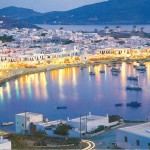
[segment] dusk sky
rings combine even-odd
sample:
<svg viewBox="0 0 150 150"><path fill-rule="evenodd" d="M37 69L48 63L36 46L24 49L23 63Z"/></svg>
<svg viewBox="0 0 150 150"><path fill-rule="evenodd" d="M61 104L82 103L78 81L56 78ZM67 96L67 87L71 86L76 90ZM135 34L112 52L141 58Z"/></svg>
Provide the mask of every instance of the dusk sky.
<svg viewBox="0 0 150 150"><path fill-rule="evenodd" d="M30 8L36 11L42 12L57 11L63 11L79 7L85 5L91 4L103 1L105 0L0 0L0 8L2 8L10 6L14 6L26 8Z"/></svg>

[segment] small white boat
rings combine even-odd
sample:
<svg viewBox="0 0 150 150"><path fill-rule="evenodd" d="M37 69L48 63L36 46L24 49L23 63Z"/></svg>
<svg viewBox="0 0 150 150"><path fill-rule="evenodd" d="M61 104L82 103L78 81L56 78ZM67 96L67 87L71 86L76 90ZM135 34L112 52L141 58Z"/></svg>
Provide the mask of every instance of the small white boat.
<svg viewBox="0 0 150 150"><path fill-rule="evenodd" d="M95 75L95 72L91 71L88 73L91 75Z"/></svg>
<svg viewBox="0 0 150 150"><path fill-rule="evenodd" d="M105 70L100 70L100 73L105 73Z"/></svg>
<svg viewBox="0 0 150 150"><path fill-rule="evenodd" d="M118 72L112 72L113 77L114 76L118 76Z"/></svg>
<svg viewBox="0 0 150 150"><path fill-rule="evenodd" d="M136 70L142 71L146 71L146 67L144 66L139 66L135 68L137 69Z"/></svg>
<svg viewBox="0 0 150 150"><path fill-rule="evenodd" d="M112 67L111 72L118 72L119 74L120 70L120 69L115 67Z"/></svg>
<svg viewBox="0 0 150 150"><path fill-rule="evenodd" d="M1 123L1 126L11 126L15 123L13 122L5 122Z"/></svg>
<svg viewBox="0 0 150 150"><path fill-rule="evenodd" d="M132 85L128 85L127 87L126 85L126 90L142 90L142 87L137 85L138 86Z"/></svg>
<svg viewBox="0 0 150 150"><path fill-rule="evenodd" d="M138 76L131 76L131 75L126 78L129 80L134 80L138 81Z"/></svg>

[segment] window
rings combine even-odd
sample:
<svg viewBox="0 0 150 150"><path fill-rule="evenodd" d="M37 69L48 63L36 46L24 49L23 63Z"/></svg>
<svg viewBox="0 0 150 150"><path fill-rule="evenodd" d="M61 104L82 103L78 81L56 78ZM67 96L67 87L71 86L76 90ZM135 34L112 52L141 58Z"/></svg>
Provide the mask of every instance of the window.
<svg viewBox="0 0 150 150"><path fill-rule="evenodd" d="M140 140L136 140L136 145L139 146L140 146Z"/></svg>
<svg viewBox="0 0 150 150"><path fill-rule="evenodd" d="M125 143L126 142L128 142L128 137L126 135L124 138Z"/></svg>

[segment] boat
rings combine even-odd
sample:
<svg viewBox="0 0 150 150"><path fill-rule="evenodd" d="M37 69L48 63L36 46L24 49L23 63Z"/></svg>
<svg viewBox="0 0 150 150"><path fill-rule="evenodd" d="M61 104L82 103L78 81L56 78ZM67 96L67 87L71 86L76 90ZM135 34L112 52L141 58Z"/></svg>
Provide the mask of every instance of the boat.
<svg viewBox="0 0 150 150"><path fill-rule="evenodd" d="M67 109L67 107L65 106L59 106L55 108L59 109Z"/></svg>
<svg viewBox="0 0 150 150"><path fill-rule="evenodd" d="M133 80L138 81L138 76L128 76L127 79L129 80Z"/></svg>
<svg viewBox="0 0 150 150"><path fill-rule="evenodd" d="M140 62L140 66L145 66L143 67L147 66L142 62L141 64Z"/></svg>
<svg viewBox="0 0 150 150"><path fill-rule="evenodd" d="M128 58L127 57L126 62L127 64L131 64L132 63L130 59Z"/></svg>
<svg viewBox="0 0 150 150"><path fill-rule="evenodd" d="M142 87L138 86L139 85L136 86L132 85L128 85L127 87L126 85L126 90L142 90Z"/></svg>
<svg viewBox="0 0 150 150"><path fill-rule="evenodd" d="M105 70L100 70L100 73L105 73Z"/></svg>
<svg viewBox="0 0 150 150"><path fill-rule="evenodd" d="M141 103L140 103L136 101L131 101L133 102L127 103L127 106L133 107L137 107L141 106Z"/></svg>
<svg viewBox="0 0 150 150"><path fill-rule="evenodd" d="M113 77L114 76L118 76L118 72L112 72Z"/></svg>
<svg viewBox="0 0 150 150"><path fill-rule="evenodd" d="M118 103L114 105L117 107L122 106L123 106L123 103Z"/></svg>
<svg viewBox="0 0 150 150"><path fill-rule="evenodd" d="M111 67L111 65L109 64L107 64L107 67Z"/></svg>
<svg viewBox="0 0 150 150"><path fill-rule="evenodd" d="M79 68L82 70L85 68L81 67Z"/></svg>
<svg viewBox="0 0 150 150"><path fill-rule="evenodd" d="M91 71L88 73L91 75L95 75L95 72Z"/></svg>
<svg viewBox="0 0 150 150"><path fill-rule="evenodd" d="M112 67L111 72L118 72L119 74L120 70L120 69L115 67Z"/></svg>
<svg viewBox="0 0 150 150"><path fill-rule="evenodd" d="M135 68L137 69L136 70L142 71L146 71L146 67L144 66L139 66Z"/></svg>
<svg viewBox="0 0 150 150"><path fill-rule="evenodd" d="M11 126L15 123L13 122L5 122L1 123L1 126Z"/></svg>

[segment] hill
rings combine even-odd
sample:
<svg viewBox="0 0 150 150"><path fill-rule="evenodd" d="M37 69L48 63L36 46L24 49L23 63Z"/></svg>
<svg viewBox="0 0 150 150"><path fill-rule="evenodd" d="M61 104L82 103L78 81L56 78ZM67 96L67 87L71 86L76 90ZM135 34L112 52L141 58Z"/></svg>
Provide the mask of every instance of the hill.
<svg viewBox="0 0 150 150"><path fill-rule="evenodd" d="M4 17L0 17L0 28L8 29L17 28L32 28L41 29L35 25L30 24L30 23L25 22L21 22L21 21L10 18Z"/></svg>
<svg viewBox="0 0 150 150"><path fill-rule="evenodd" d="M110 0L106 1L90 5L87 5L82 7L67 11L62 12L58 12L40 13L34 11L29 9L9 7L10 8L1 9L0 11L0 15L3 15L18 19L19 20L27 22L34 24L86 24L150 24L150 0Z"/></svg>
<svg viewBox="0 0 150 150"><path fill-rule="evenodd" d="M24 8L20 8L12 6L11 7L7 7L2 9L0 9L0 16L13 18L16 19L20 19L32 17L37 16L39 16L41 13L33 11L34 10Z"/></svg>

